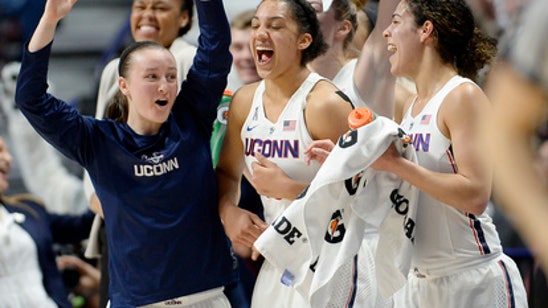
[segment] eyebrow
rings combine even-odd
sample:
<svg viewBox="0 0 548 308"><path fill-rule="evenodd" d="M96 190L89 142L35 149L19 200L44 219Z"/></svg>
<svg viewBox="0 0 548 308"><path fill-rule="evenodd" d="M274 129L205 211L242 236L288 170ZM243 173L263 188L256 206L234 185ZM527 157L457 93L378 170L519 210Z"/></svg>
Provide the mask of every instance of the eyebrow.
<svg viewBox="0 0 548 308"><path fill-rule="evenodd" d="M274 17L269 17L265 18L269 21L278 20L285 20L285 18L281 16L272 16ZM258 20L260 19L256 16L255 16L251 19L254 19Z"/></svg>

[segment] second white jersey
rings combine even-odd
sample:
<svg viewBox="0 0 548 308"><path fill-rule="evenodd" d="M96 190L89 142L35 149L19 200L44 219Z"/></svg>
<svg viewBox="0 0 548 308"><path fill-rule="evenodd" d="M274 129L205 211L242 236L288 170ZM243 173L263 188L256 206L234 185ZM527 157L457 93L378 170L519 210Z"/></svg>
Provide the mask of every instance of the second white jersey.
<svg viewBox="0 0 548 308"><path fill-rule="evenodd" d="M301 182L310 183L319 168L319 164L315 161L307 166L304 159L304 151L312 141L304 120L304 109L306 105L306 98L316 83L324 78L315 73L311 73L289 100L275 124L266 118L262 100L265 81L261 82L256 90L250 112L241 130L241 136L244 147L245 163L248 170L252 173L251 164L256 161L253 155L258 152L277 165L291 178ZM280 200L261 196L263 202L265 221L270 224L292 201L284 199Z"/></svg>
<svg viewBox="0 0 548 308"><path fill-rule="evenodd" d="M500 255L502 250L498 234L490 217L485 213L478 216L457 209L433 198L424 192L420 192L417 220L414 258L413 263L423 272L433 275L450 273L456 269L475 266ZM411 113L414 101L404 116L401 127L411 136L419 164L431 170L446 173L456 173L458 167L454 161L451 146L451 141L442 134L437 125L438 112L447 94L461 84L467 82L474 82L460 76L455 76L447 82L444 86L426 105L420 113L413 117Z"/></svg>
<svg viewBox="0 0 548 308"><path fill-rule="evenodd" d="M346 94L355 108L360 107L365 107L370 108L363 100L358 92L353 80L354 76L354 72L357 64L357 59L353 59L344 65L335 76L331 81L345 94Z"/></svg>

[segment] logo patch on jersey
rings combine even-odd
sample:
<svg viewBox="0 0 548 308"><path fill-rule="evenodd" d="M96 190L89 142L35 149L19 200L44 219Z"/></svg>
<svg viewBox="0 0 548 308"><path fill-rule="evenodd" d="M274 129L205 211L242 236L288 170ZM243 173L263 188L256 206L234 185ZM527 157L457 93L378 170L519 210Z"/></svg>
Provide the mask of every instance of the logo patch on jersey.
<svg viewBox="0 0 548 308"><path fill-rule="evenodd" d="M145 154L142 155L141 158L146 161L156 164L160 162L164 157L164 154L160 152L154 152L150 157Z"/></svg>
<svg viewBox="0 0 548 308"><path fill-rule="evenodd" d="M283 131L294 131L296 127L296 120L284 120L283 125Z"/></svg>
<svg viewBox="0 0 548 308"><path fill-rule="evenodd" d="M255 126L247 126L246 129L248 132L251 131L257 127L259 126L257 125L253 125Z"/></svg>
<svg viewBox="0 0 548 308"><path fill-rule="evenodd" d="M431 117L432 115L428 114L430 115L423 115L421 118L420 124L422 125L426 125L430 124Z"/></svg>
<svg viewBox="0 0 548 308"><path fill-rule="evenodd" d="M254 121L258 120L258 107L255 107L252 120Z"/></svg>

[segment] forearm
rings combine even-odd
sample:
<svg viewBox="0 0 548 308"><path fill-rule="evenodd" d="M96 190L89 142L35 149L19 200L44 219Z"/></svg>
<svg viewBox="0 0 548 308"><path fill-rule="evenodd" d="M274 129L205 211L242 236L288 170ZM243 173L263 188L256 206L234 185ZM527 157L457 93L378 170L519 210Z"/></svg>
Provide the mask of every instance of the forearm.
<svg viewBox="0 0 548 308"><path fill-rule="evenodd" d="M230 211L231 207L237 207L239 202L240 194L239 196L241 177L238 181L238 178L234 176L231 176L225 171L221 168L217 168L216 173L218 185L219 197L219 213L222 221L224 221L227 216L227 212Z"/></svg>
<svg viewBox="0 0 548 308"><path fill-rule="evenodd" d="M444 203L463 211L478 215L484 212L490 196L490 185L486 186L475 182L463 175L458 173L442 173L433 171L408 160L401 158L399 163L391 172L408 182L433 198Z"/></svg>

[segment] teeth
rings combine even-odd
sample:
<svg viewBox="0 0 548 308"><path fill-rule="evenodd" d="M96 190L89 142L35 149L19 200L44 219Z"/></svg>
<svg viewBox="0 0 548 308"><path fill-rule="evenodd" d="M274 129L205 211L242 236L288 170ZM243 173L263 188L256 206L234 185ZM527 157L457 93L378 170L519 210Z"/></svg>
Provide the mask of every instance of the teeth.
<svg viewBox="0 0 548 308"><path fill-rule="evenodd" d="M392 45L388 45L387 47L388 51L395 52L397 50L396 46Z"/></svg>
<svg viewBox="0 0 548 308"><path fill-rule="evenodd" d="M272 49L264 47L256 47L256 50L261 51L268 51L272 50Z"/></svg>
<svg viewBox="0 0 548 308"><path fill-rule="evenodd" d="M156 29L155 27L147 25L142 25L144 26L140 26L140 29L143 31L155 31Z"/></svg>

